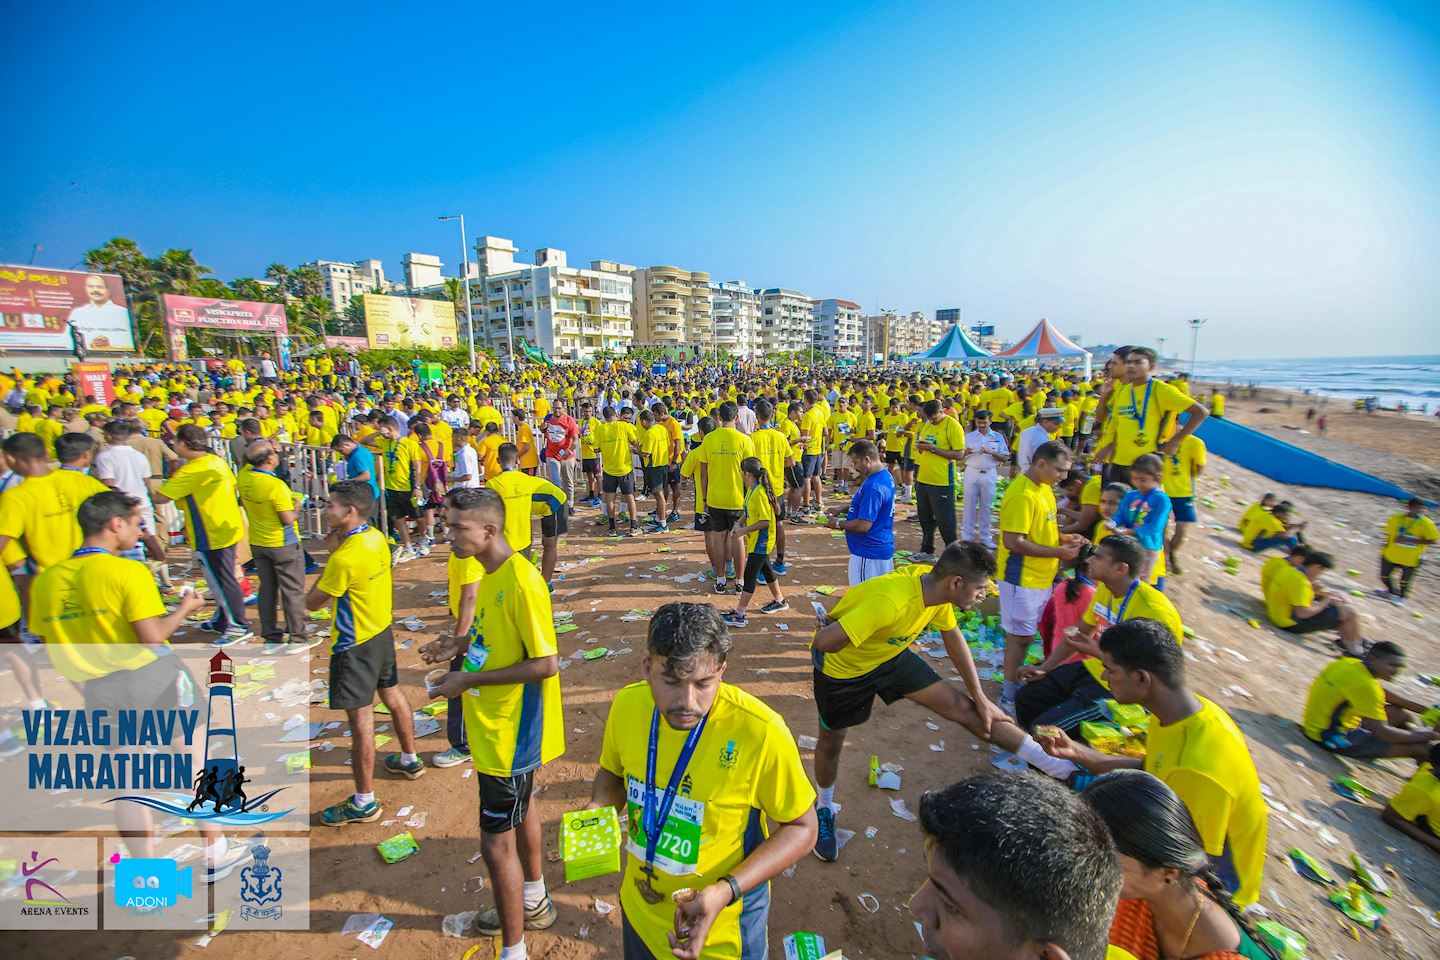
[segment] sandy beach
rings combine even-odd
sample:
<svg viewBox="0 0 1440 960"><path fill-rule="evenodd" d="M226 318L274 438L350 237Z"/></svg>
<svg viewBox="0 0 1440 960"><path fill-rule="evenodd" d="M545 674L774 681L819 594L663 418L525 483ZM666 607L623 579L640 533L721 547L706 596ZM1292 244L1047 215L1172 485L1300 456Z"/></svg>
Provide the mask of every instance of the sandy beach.
<svg viewBox="0 0 1440 960"><path fill-rule="evenodd" d="M1240 550L1234 524L1245 507L1271 488L1296 501L1309 524L1310 539L1340 558L1331 584L1368 593L1376 586L1380 528L1395 504L1363 495L1278 484L1213 457L1200 490L1215 501L1190 541L1186 573L1168 587L1195 637L1186 643L1193 689L1227 709L1246 733L1271 805L1267 867L1261 903L1270 915L1307 936L1312 958L1433 958L1440 935L1440 858L1380 824L1381 799L1360 805L1335 795L1329 782L1346 771L1383 797L1393 794L1414 769L1412 762L1352 763L1327 755L1303 738L1297 725L1309 681L1336 652L1328 640L1297 640L1265 624L1256 581L1261 560ZM292 934L222 933L201 951L194 933L122 933L14 936L14 947L54 957L237 960L268 956L338 960L370 956L455 960L472 944L441 935L443 915L490 905L489 892L473 893L481 864L467 862L479 850L474 779L463 779L464 767L430 771L418 782L378 778L378 793L390 812L405 804L429 813L417 856L387 867L373 845L399 828L378 824L312 830L311 930ZM926 712L905 701L891 709L877 703L872 722L851 734L838 786L839 828L856 831L837 864L806 858L773 886L771 956L779 955L780 937L797 930L817 931L853 960L917 956L921 948L905 903L924 875L919 829L890 813L892 795L865 786L865 762L870 753L905 767L900 795L914 811L921 793L985 768L990 753L959 727L926 728ZM646 623L619 621L629 609L652 609L671 599L711 600L708 583L672 581L707 566L697 537L684 534L611 543L590 533L588 510L563 549L555 609L573 611L578 630L559 637L563 658L596 642L623 653L610 659L571 662L562 675L569 751L540 774L537 801L547 849L556 848L558 816L588 799L608 704L617 687L637 679ZM845 583L844 550L823 529L791 526L791 574L783 583L794 610L739 629L728 677L783 713L796 736L816 734L806 642L813 625L805 595L817 585ZM1331 409L1330 436L1287 430L1286 424L1304 427L1304 407L1267 398L1231 401L1230 417L1411 486L1440 484L1436 424ZM528 936L531 955L542 960L619 958L619 914L597 904L617 904L617 876L566 885L561 864L551 861L545 872L561 916L553 930ZM1397 683L1411 698L1440 701L1440 690L1420 686L1414 675L1440 671L1435 575L1424 571L1411 606L1403 611L1370 597L1354 597L1369 637L1394 640L1408 650L1410 669ZM1297 876L1284 854L1298 845L1343 877L1352 851L1392 871L1390 912L1380 932L1356 929L1324 900L1326 890ZM439 630L446 614L426 596L444 577L444 548L397 571L397 617L414 613ZM317 810L351 790L342 740L336 750L315 754L311 804ZM338 932L350 914L380 912L396 925L377 952ZM416 707L423 703L423 668L413 647L400 653L402 682ZM901 548L918 548L918 526L901 521L897 535ZM447 745L437 734L420 742L426 758ZM872 916L860 902L859 894L872 893L881 906ZM1225 572L1224 557L1241 556L1238 576ZM9 675L0 678L6 702L14 696ZM482 940L476 958L489 958L492 941ZM947 662L935 661L943 676L954 674ZM338 716L317 707L312 720ZM193 630L181 642L202 642Z"/></svg>

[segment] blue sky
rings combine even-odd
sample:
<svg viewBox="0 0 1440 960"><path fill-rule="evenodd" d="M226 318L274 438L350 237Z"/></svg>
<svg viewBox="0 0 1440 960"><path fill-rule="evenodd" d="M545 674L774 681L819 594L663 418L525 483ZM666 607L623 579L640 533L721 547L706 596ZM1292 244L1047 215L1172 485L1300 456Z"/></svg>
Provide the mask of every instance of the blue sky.
<svg viewBox="0 0 1440 960"><path fill-rule="evenodd" d="M394 276L406 250L440 253L453 271L459 241L438 213L465 212L469 231L509 237L527 254L540 245L565 248L572 264L603 257L639 265L663 263L901 310L962 306L966 318L1017 336L1043 315L1088 342L1186 340L1185 317L1208 316L1201 357L1329 355L1440 352L1440 9L1432 4L1298 3L761 4L687 5L308 4L291 2L124 11L115 3L22 5L5 16L12 42L0 67L12 136L0 164L0 262L29 261L67 267L110 236L132 236L148 251L189 246L223 278L260 274L268 262L381 257Z"/></svg>

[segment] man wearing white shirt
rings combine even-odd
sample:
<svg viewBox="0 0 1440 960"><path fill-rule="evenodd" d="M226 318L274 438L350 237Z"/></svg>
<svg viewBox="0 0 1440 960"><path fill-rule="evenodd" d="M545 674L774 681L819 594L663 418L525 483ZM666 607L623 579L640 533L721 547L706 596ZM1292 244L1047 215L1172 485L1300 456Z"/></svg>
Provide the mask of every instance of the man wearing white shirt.
<svg viewBox="0 0 1440 960"><path fill-rule="evenodd" d="M452 395L448 400L447 407L441 414L441 419L455 431L464 431L470 424L470 414L463 409L462 401L460 397Z"/></svg>
<svg viewBox="0 0 1440 960"><path fill-rule="evenodd" d="M128 346L133 340L128 310L112 300L108 283L104 277L92 274L86 278L85 289L89 302L73 308L69 314L68 321L71 328L83 334L85 347L99 349Z"/></svg>
<svg viewBox="0 0 1440 960"><path fill-rule="evenodd" d="M997 483L999 465L1009 460L1009 449L1005 437L991 428L991 415L989 410L980 407L974 414L976 429L966 435L965 442L968 453L963 480L964 497L961 540L975 541L978 527L979 541L993 548L994 542L992 529L993 517L992 506Z"/></svg>
<svg viewBox="0 0 1440 960"><path fill-rule="evenodd" d="M259 371L261 384L272 383L278 378L278 367L276 363L268 354L264 354L261 359L259 365Z"/></svg>
<svg viewBox="0 0 1440 960"><path fill-rule="evenodd" d="M481 474L477 451L472 442L467 442L464 434L457 429L455 444L454 469L451 479L451 487L479 488L481 484ZM470 432L467 425L464 432Z"/></svg>
<svg viewBox="0 0 1440 960"><path fill-rule="evenodd" d="M107 446L99 452L94 461L94 475L103 483L138 500L143 541L155 559L163 559L165 555L164 545L158 535L153 503L148 482L153 476L149 459L130 443L136 431L132 421L111 420L104 429Z"/></svg>
<svg viewBox="0 0 1440 960"><path fill-rule="evenodd" d="M1036 424L1023 431L1018 438L1016 451L1017 455L1016 471L1012 476L1027 472L1032 461L1035 451L1043 444L1055 438L1063 426L1064 420L1064 409L1057 407L1045 407L1038 412Z"/></svg>
<svg viewBox="0 0 1440 960"><path fill-rule="evenodd" d="M747 436L753 434L757 428L758 422L756 413L749 405L744 394L739 394L736 398L737 408L736 429Z"/></svg>

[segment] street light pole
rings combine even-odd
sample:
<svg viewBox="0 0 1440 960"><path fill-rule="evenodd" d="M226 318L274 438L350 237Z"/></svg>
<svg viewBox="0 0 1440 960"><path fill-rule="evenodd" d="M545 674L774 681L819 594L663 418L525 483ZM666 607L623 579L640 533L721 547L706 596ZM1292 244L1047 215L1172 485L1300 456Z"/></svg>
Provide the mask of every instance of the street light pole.
<svg viewBox="0 0 1440 960"><path fill-rule="evenodd" d="M465 295L467 330L467 337L469 344L469 365L472 373L477 371L477 363L473 325L473 309L468 271L468 253L463 214L459 215L441 216L437 219L443 221L458 220L459 224L462 255L462 271L461 278Z"/></svg>
<svg viewBox="0 0 1440 960"><path fill-rule="evenodd" d="M1198 338L1200 330L1208 321L1208 318L1194 318L1188 321L1192 331L1192 348L1189 374L1193 380L1197 353L1198 351Z"/></svg>

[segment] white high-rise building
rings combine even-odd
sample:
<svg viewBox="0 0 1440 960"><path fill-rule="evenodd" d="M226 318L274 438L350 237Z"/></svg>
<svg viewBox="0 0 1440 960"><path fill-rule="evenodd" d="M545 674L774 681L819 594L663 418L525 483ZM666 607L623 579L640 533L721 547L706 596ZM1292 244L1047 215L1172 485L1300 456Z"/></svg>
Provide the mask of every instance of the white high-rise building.
<svg viewBox="0 0 1440 960"><path fill-rule="evenodd" d="M661 265L633 270L635 342L639 344L677 347L688 346L700 352L712 349L714 344L711 309L710 278L708 273Z"/></svg>
<svg viewBox="0 0 1440 960"><path fill-rule="evenodd" d="M761 306L759 348L761 354L808 351L811 346L811 300L805 294L784 288L769 288L761 291Z"/></svg>
<svg viewBox="0 0 1440 960"><path fill-rule="evenodd" d="M860 360L864 353L864 325L859 304L846 300L834 298L812 301L812 340L814 348L838 359Z"/></svg>
<svg viewBox="0 0 1440 960"><path fill-rule="evenodd" d="M385 278L383 264L380 259L367 259L354 262L324 261L318 260L303 264L300 267L316 269L322 277L324 295L329 299L336 314L343 315L353 299L369 292L385 292L388 288Z"/></svg>
<svg viewBox="0 0 1440 960"><path fill-rule="evenodd" d="M711 308L715 346L745 360L756 359L759 348L759 327L762 307L760 291L748 286L742 279L710 284Z"/></svg>

